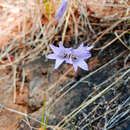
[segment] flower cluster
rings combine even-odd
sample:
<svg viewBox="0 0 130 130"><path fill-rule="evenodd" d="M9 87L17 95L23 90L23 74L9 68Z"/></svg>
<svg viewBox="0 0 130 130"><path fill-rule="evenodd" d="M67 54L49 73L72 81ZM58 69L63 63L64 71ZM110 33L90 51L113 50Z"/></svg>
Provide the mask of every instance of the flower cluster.
<svg viewBox="0 0 130 130"><path fill-rule="evenodd" d="M67 48L64 47L62 42L60 42L59 45L59 47L53 46L55 45L50 45L50 46L54 53L52 54L50 54L46 57L49 59L55 59L56 61L55 65L55 69L56 69L64 62L69 63L67 64L72 64L74 68L75 71L77 71L78 67L79 67L85 70L88 70L88 66L86 62L84 61L87 59L91 57L91 55L90 51L93 47L94 46L87 47L89 46L85 46L84 47L83 42L77 49Z"/></svg>
<svg viewBox="0 0 130 130"><path fill-rule="evenodd" d="M62 0L62 2L57 12L56 13L56 21L58 22L62 17L63 16L67 6L68 2L68 0Z"/></svg>

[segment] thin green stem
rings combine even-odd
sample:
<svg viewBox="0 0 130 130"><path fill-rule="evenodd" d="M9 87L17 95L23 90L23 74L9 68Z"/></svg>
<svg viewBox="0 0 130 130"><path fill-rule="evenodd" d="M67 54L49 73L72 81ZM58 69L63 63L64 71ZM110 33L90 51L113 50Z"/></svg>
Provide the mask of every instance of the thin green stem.
<svg viewBox="0 0 130 130"><path fill-rule="evenodd" d="M45 115L45 109L46 103L44 99L43 109L42 116L41 126L41 130L43 130L44 119Z"/></svg>

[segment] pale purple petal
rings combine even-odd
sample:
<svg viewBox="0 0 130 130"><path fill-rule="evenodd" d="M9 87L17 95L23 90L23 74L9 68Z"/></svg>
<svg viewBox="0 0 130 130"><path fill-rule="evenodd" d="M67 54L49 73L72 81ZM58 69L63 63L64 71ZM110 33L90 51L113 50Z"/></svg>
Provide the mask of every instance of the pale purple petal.
<svg viewBox="0 0 130 130"><path fill-rule="evenodd" d="M64 54L67 54L68 56L66 57L64 57L64 59L66 62L67 63L69 59L69 58L69 54L71 54L71 52L72 48L66 48L64 47L62 42L59 42L59 47L60 51L59 56L62 57L63 57Z"/></svg>
<svg viewBox="0 0 130 130"><path fill-rule="evenodd" d="M73 64L74 70L76 72L78 68L77 64Z"/></svg>
<svg viewBox="0 0 130 130"><path fill-rule="evenodd" d="M50 45L50 46L54 53L58 53L59 52L59 48L51 44Z"/></svg>
<svg viewBox="0 0 130 130"><path fill-rule="evenodd" d="M85 59L83 60L88 59L91 57L91 53L89 52L87 52L85 53L79 56L81 57L78 58Z"/></svg>
<svg viewBox="0 0 130 130"><path fill-rule="evenodd" d="M77 53L83 53L91 50L94 46L89 46L91 47L85 46L84 45L82 42L79 47L76 49L73 50Z"/></svg>
<svg viewBox="0 0 130 130"><path fill-rule="evenodd" d="M72 51L72 54L75 55L76 58L79 59L83 59L83 60L87 59L91 57L91 53L89 51L85 51L83 50L82 52L82 50L78 52Z"/></svg>
<svg viewBox="0 0 130 130"><path fill-rule="evenodd" d="M77 49L82 48L84 47L84 43L82 42Z"/></svg>
<svg viewBox="0 0 130 130"><path fill-rule="evenodd" d="M59 21L62 17L63 16L67 6L68 0L62 0L62 2L56 14L56 21Z"/></svg>
<svg viewBox="0 0 130 130"><path fill-rule="evenodd" d="M64 47L62 42L60 40L59 44L59 48L62 48L63 50Z"/></svg>
<svg viewBox="0 0 130 130"><path fill-rule="evenodd" d="M79 47L77 49L73 49L73 53L78 54L79 54L84 51L83 43L81 43Z"/></svg>
<svg viewBox="0 0 130 130"><path fill-rule="evenodd" d="M89 46L91 47L85 46L84 48L89 51L93 48L95 47L93 46Z"/></svg>
<svg viewBox="0 0 130 130"><path fill-rule="evenodd" d="M83 41L78 48L81 47L88 51L89 51L93 48L95 47L93 45L89 46L84 46L84 45Z"/></svg>
<svg viewBox="0 0 130 130"><path fill-rule="evenodd" d="M50 54L46 56L48 59L56 59L58 57L54 54Z"/></svg>
<svg viewBox="0 0 130 130"><path fill-rule="evenodd" d="M81 43L77 49L75 50L78 50L84 48L84 43Z"/></svg>
<svg viewBox="0 0 130 130"><path fill-rule="evenodd" d="M63 51L61 52L64 52L68 54L70 54L72 49L73 48L66 48L64 47L62 42L59 42L59 49Z"/></svg>
<svg viewBox="0 0 130 130"><path fill-rule="evenodd" d="M64 59L57 58L55 64L55 69L57 69L64 61Z"/></svg>
<svg viewBox="0 0 130 130"><path fill-rule="evenodd" d="M72 60L70 58L66 58L65 61L66 63L71 64L73 63L69 60Z"/></svg>
<svg viewBox="0 0 130 130"><path fill-rule="evenodd" d="M79 62L74 61L70 58L69 57L68 63L73 65L75 73L77 71L78 67L77 63ZM67 63L67 62L66 61L66 63Z"/></svg>
<svg viewBox="0 0 130 130"><path fill-rule="evenodd" d="M73 49L72 51L72 55L73 53L76 57L76 58L85 60L86 59L90 58L91 57L91 53L89 52L93 47L94 46L87 47L89 46L84 46L84 45L82 42L79 47L77 49Z"/></svg>
<svg viewBox="0 0 130 130"><path fill-rule="evenodd" d="M86 62L84 60L80 60L77 64L79 67L85 70L88 70L88 66Z"/></svg>

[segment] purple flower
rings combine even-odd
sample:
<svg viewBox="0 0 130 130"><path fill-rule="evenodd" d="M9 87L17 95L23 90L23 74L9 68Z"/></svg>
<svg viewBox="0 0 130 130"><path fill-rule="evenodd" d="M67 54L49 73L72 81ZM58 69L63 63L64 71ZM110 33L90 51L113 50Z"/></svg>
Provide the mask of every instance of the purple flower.
<svg viewBox="0 0 130 130"><path fill-rule="evenodd" d="M55 45L50 45L50 46L54 53L52 54L50 54L46 57L49 59L56 59L55 68L56 69L65 61L67 64L69 61L69 57L68 57L71 52L71 49L73 48L64 48L63 44L61 41L59 44L59 47L53 46Z"/></svg>
<svg viewBox="0 0 130 130"><path fill-rule="evenodd" d="M58 22L62 17L63 16L67 6L68 0L62 0L62 2L57 12L56 13L56 21Z"/></svg>
<svg viewBox="0 0 130 130"><path fill-rule="evenodd" d="M88 70L88 66L86 62L84 61L87 59L91 57L91 55L90 51L93 47L94 46L87 47L89 46L85 46L84 47L83 42L77 49L67 48L64 47L62 42L60 42L59 45L59 47L53 46L55 45L50 45L50 46L54 53L52 54L50 54L46 57L49 59L56 59L55 68L56 69L65 61L66 63L74 65L73 66L75 71L77 71L78 67L79 67L85 70Z"/></svg>
<svg viewBox="0 0 130 130"><path fill-rule="evenodd" d="M85 70L88 70L88 66L86 62L84 61L87 59L91 57L91 53L89 52L93 47L94 46L87 47L89 46L84 46L83 43L76 49L73 49L71 52L70 60L70 64L73 64L74 70L77 71L78 67L79 67Z"/></svg>

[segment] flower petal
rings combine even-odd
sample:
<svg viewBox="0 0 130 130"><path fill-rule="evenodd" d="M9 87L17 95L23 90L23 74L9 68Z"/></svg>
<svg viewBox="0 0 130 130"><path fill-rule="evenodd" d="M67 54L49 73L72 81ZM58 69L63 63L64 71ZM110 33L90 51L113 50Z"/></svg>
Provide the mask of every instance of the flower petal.
<svg viewBox="0 0 130 130"><path fill-rule="evenodd" d="M62 17L63 16L67 6L68 0L62 0L62 3L61 3L59 8L57 12L56 13L56 21L58 22Z"/></svg>
<svg viewBox="0 0 130 130"><path fill-rule="evenodd" d="M64 48L62 41L59 42L59 47Z"/></svg>
<svg viewBox="0 0 130 130"><path fill-rule="evenodd" d="M84 48L83 45L83 43L81 43L79 47L77 49L73 49L73 53L78 54L82 53Z"/></svg>
<svg viewBox="0 0 130 130"><path fill-rule="evenodd" d="M88 51L89 51L93 48L95 47L93 46L89 46L91 47L85 46L84 48Z"/></svg>
<svg viewBox="0 0 130 130"><path fill-rule="evenodd" d="M54 53L58 53L59 52L59 48L51 44L50 45L50 46Z"/></svg>
<svg viewBox="0 0 130 130"><path fill-rule="evenodd" d="M79 67L85 70L88 70L88 66L86 62L84 60L80 60L77 64Z"/></svg>
<svg viewBox="0 0 130 130"><path fill-rule="evenodd" d="M70 46L70 48L66 48L64 47L62 42L59 42L59 49L63 51L62 52L64 51L65 52L68 54L70 54L72 49Z"/></svg>
<svg viewBox="0 0 130 130"><path fill-rule="evenodd" d="M69 64L71 64L70 58L65 58L65 62Z"/></svg>
<svg viewBox="0 0 130 130"><path fill-rule="evenodd" d="M73 64L74 70L76 72L78 68L77 64Z"/></svg>
<svg viewBox="0 0 130 130"><path fill-rule="evenodd" d="M64 47L62 42L60 40L59 45L59 49L63 51L61 52L65 51L66 48Z"/></svg>
<svg viewBox="0 0 130 130"><path fill-rule="evenodd" d="M80 56L81 59L86 60L84 59L89 59L91 57L91 53L89 52L87 52L81 55Z"/></svg>
<svg viewBox="0 0 130 130"><path fill-rule="evenodd" d="M58 57L54 54L50 54L46 56L46 58L51 59L56 59Z"/></svg>
<svg viewBox="0 0 130 130"><path fill-rule="evenodd" d="M64 61L64 59L57 58L55 64L55 69L57 69Z"/></svg>
<svg viewBox="0 0 130 130"><path fill-rule="evenodd" d="M90 58L91 57L91 53L88 51L93 48L93 46L89 47L88 46L84 46L82 42L81 44L77 49L73 49L72 52L72 54L76 56L76 58L84 60Z"/></svg>
<svg viewBox="0 0 130 130"><path fill-rule="evenodd" d="M83 41L77 49L85 47L84 46L84 44Z"/></svg>
<svg viewBox="0 0 130 130"><path fill-rule="evenodd" d="M77 63L79 63L74 61L70 58L68 61L68 63L73 65L75 73L77 71L78 67Z"/></svg>

